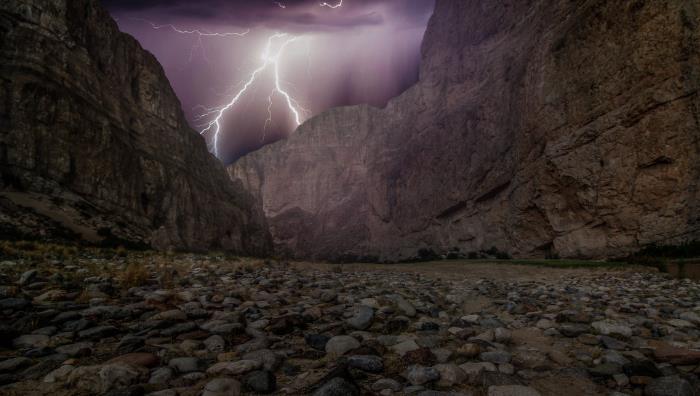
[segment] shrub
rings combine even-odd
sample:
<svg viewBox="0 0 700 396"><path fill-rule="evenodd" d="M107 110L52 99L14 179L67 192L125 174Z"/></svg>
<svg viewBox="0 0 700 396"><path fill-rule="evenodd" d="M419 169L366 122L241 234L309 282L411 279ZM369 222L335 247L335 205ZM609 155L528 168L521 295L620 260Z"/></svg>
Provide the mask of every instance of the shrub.
<svg viewBox="0 0 700 396"><path fill-rule="evenodd" d="M147 283L149 278L149 274L147 269L142 262L130 262L127 266L122 276L121 282L126 288L132 287L136 287L141 286Z"/></svg>

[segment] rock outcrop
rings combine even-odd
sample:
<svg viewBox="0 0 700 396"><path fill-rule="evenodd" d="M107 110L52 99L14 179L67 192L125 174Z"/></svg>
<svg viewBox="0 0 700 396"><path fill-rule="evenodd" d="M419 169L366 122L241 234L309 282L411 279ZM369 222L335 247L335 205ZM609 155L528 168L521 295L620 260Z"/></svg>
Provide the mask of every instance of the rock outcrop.
<svg viewBox="0 0 700 396"><path fill-rule="evenodd" d="M0 187L0 230L3 238L23 237L51 239L79 238L96 243L148 245L161 249L221 249L261 255L269 250L270 240L262 213L249 193L229 180L222 165L208 153L204 140L187 125L179 103L159 63L131 37L119 32L117 25L95 0L11 0L0 3Z"/></svg>
<svg viewBox="0 0 700 396"><path fill-rule="evenodd" d="M442 253L458 250L464 253L495 247L514 256L617 257L651 243L673 243L700 238L700 211L698 185L700 178L700 51L700 6L695 2L672 0L618 2L605 0L465 1L439 0L424 39L420 82L382 109L361 106L329 110L304 124L291 137L245 157L228 170L233 178L244 182L261 200L279 251L298 257L336 259L407 259L421 250Z"/></svg>

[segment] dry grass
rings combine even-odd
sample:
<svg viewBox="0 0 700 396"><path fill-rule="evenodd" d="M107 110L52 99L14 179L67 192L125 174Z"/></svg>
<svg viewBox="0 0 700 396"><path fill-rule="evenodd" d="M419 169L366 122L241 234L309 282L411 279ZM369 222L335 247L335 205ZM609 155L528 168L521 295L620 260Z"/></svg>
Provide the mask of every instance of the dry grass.
<svg viewBox="0 0 700 396"><path fill-rule="evenodd" d="M128 264L125 270L120 279L123 286L128 288L133 287L137 287L145 285L149 279L149 272L148 270L142 261L133 261Z"/></svg>
<svg viewBox="0 0 700 396"><path fill-rule="evenodd" d="M184 269L181 266L174 264L174 260L168 254L167 257L158 255L152 258L157 277L160 288L169 289L175 287L178 279L180 279Z"/></svg>
<svg viewBox="0 0 700 396"><path fill-rule="evenodd" d="M337 264L332 267L331 271L334 273L340 274L344 272L344 265L342 264Z"/></svg>
<svg viewBox="0 0 700 396"><path fill-rule="evenodd" d="M89 292L86 291L88 290L83 290L80 294L75 300L75 302L82 304L86 304L89 303L91 298Z"/></svg>
<svg viewBox="0 0 700 396"><path fill-rule="evenodd" d="M123 246L119 246L115 251L115 254L119 257L126 257L128 252L127 251Z"/></svg>
<svg viewBox="0 0 700 396"><path fill-rule="evenodd" d="M75 258L79 254L79 249L74 246L69 246L28 241L0 241L0 258L11 259L27 259L31 260L52 259L66 260Z"/></svg>
<svg viewBox="0 0 700 396"><path fill-rule="evenodd" d="M132 250L122 247L113 248L61 245L29 241L0 241L0 262L6 260L16 262L12 265L0 268L0 274L14 279L22 272L32 268L43 268L48 273L60 272L66 282L80 285L85 278L93 276L109 276L115 278L125 288L153 285L166 289L176 288L189 282L187 275L196 265L208 268L227 268L237 271L250 273L266 265L264 261L259 259L235 257L229 254L217 252L202 254ZM64 271L63 266L75 266L72 270ZM55 259L59 263L52 263Z"/></svg>

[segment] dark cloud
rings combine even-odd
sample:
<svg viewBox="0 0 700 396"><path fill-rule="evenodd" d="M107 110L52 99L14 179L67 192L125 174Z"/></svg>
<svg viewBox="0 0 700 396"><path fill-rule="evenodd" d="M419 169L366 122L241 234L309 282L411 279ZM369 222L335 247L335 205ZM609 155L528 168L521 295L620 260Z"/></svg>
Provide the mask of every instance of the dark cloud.
<svg viewBox="0 0 700 396"><path fill-rule="evenodd" d="M259 64L263 49L273 32L285 32L300 39L286 50L280 72L284 87L304 109L304 119L333 107L365 103L382 106L417 80L420 55L420 43L434 0L344 0L341 8L334 9L319 6L322 1L335 2L340 0L282 0L283 8L268 0L101 0L112 15L118 18L120 30L132 35L148 50L158 58L179 98L189 123L200 132L212 119L199 117L203 109L225 105ZM268 70L259 76L249 90L222 118L221 135L217 145L223 158L230 160L291 133L295 127L286 103L277 94L270 103L273 75ZM217 37L197 37L196 32L248 32L245 36ZM212 133L204 136L212 143Z"/></svg>
<svg viewBox="0 0 700 396"><path fill-rule="evenodd" d="M157 14L161 19L180 20L184 18L231 26L285 28L292 30L319 30L376 25L384 23L387 18L375 11L379 7L392 13L392 21L412 25L424 23L425 17L432 9L432 1L424 0L344 0L343 8L334 10L320 6L320 0L288 0L279 2L286 7L281 8L276 1L260 0L239 1L223 0L203 0L197 1L181 0L101 0L113 15L138 13L142 15ZM327 0L332 3L339 0Z"/></svg>

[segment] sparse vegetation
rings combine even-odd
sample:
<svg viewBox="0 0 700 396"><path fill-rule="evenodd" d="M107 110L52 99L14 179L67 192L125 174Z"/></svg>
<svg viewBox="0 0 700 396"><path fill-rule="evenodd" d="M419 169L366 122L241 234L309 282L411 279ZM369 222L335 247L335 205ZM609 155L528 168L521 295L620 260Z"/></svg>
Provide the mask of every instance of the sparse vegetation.
<svg viewBox="0 0 700 396"><path fill-rule="evenodd" d="M15 259L58 259L62 260L71 259L77 256L79 252L78 248L74 246L70 246L55 244L42 243L31 241L0 241L0 259L10 260Z"/></svg>
<svg viewBox="0 0 700 396"><path fill-rule="evenodd" d="M147 283L149 278L149 274L148 270L142 261L133 261L128 264L121 278L121 282L124 287L135 287L142 286Z"/></svg>
<svg viewBox="0 0 700 396"><path fill-rule="evenodd" d="M684 243L673 245L668 245L654 244L647 246L638 252L625 258L626 261L633 264L655 267L664 272L668 271L668 263L673 262L683 266L683 261L695 258L700 258L700 241L689 241Z"/></svg>

